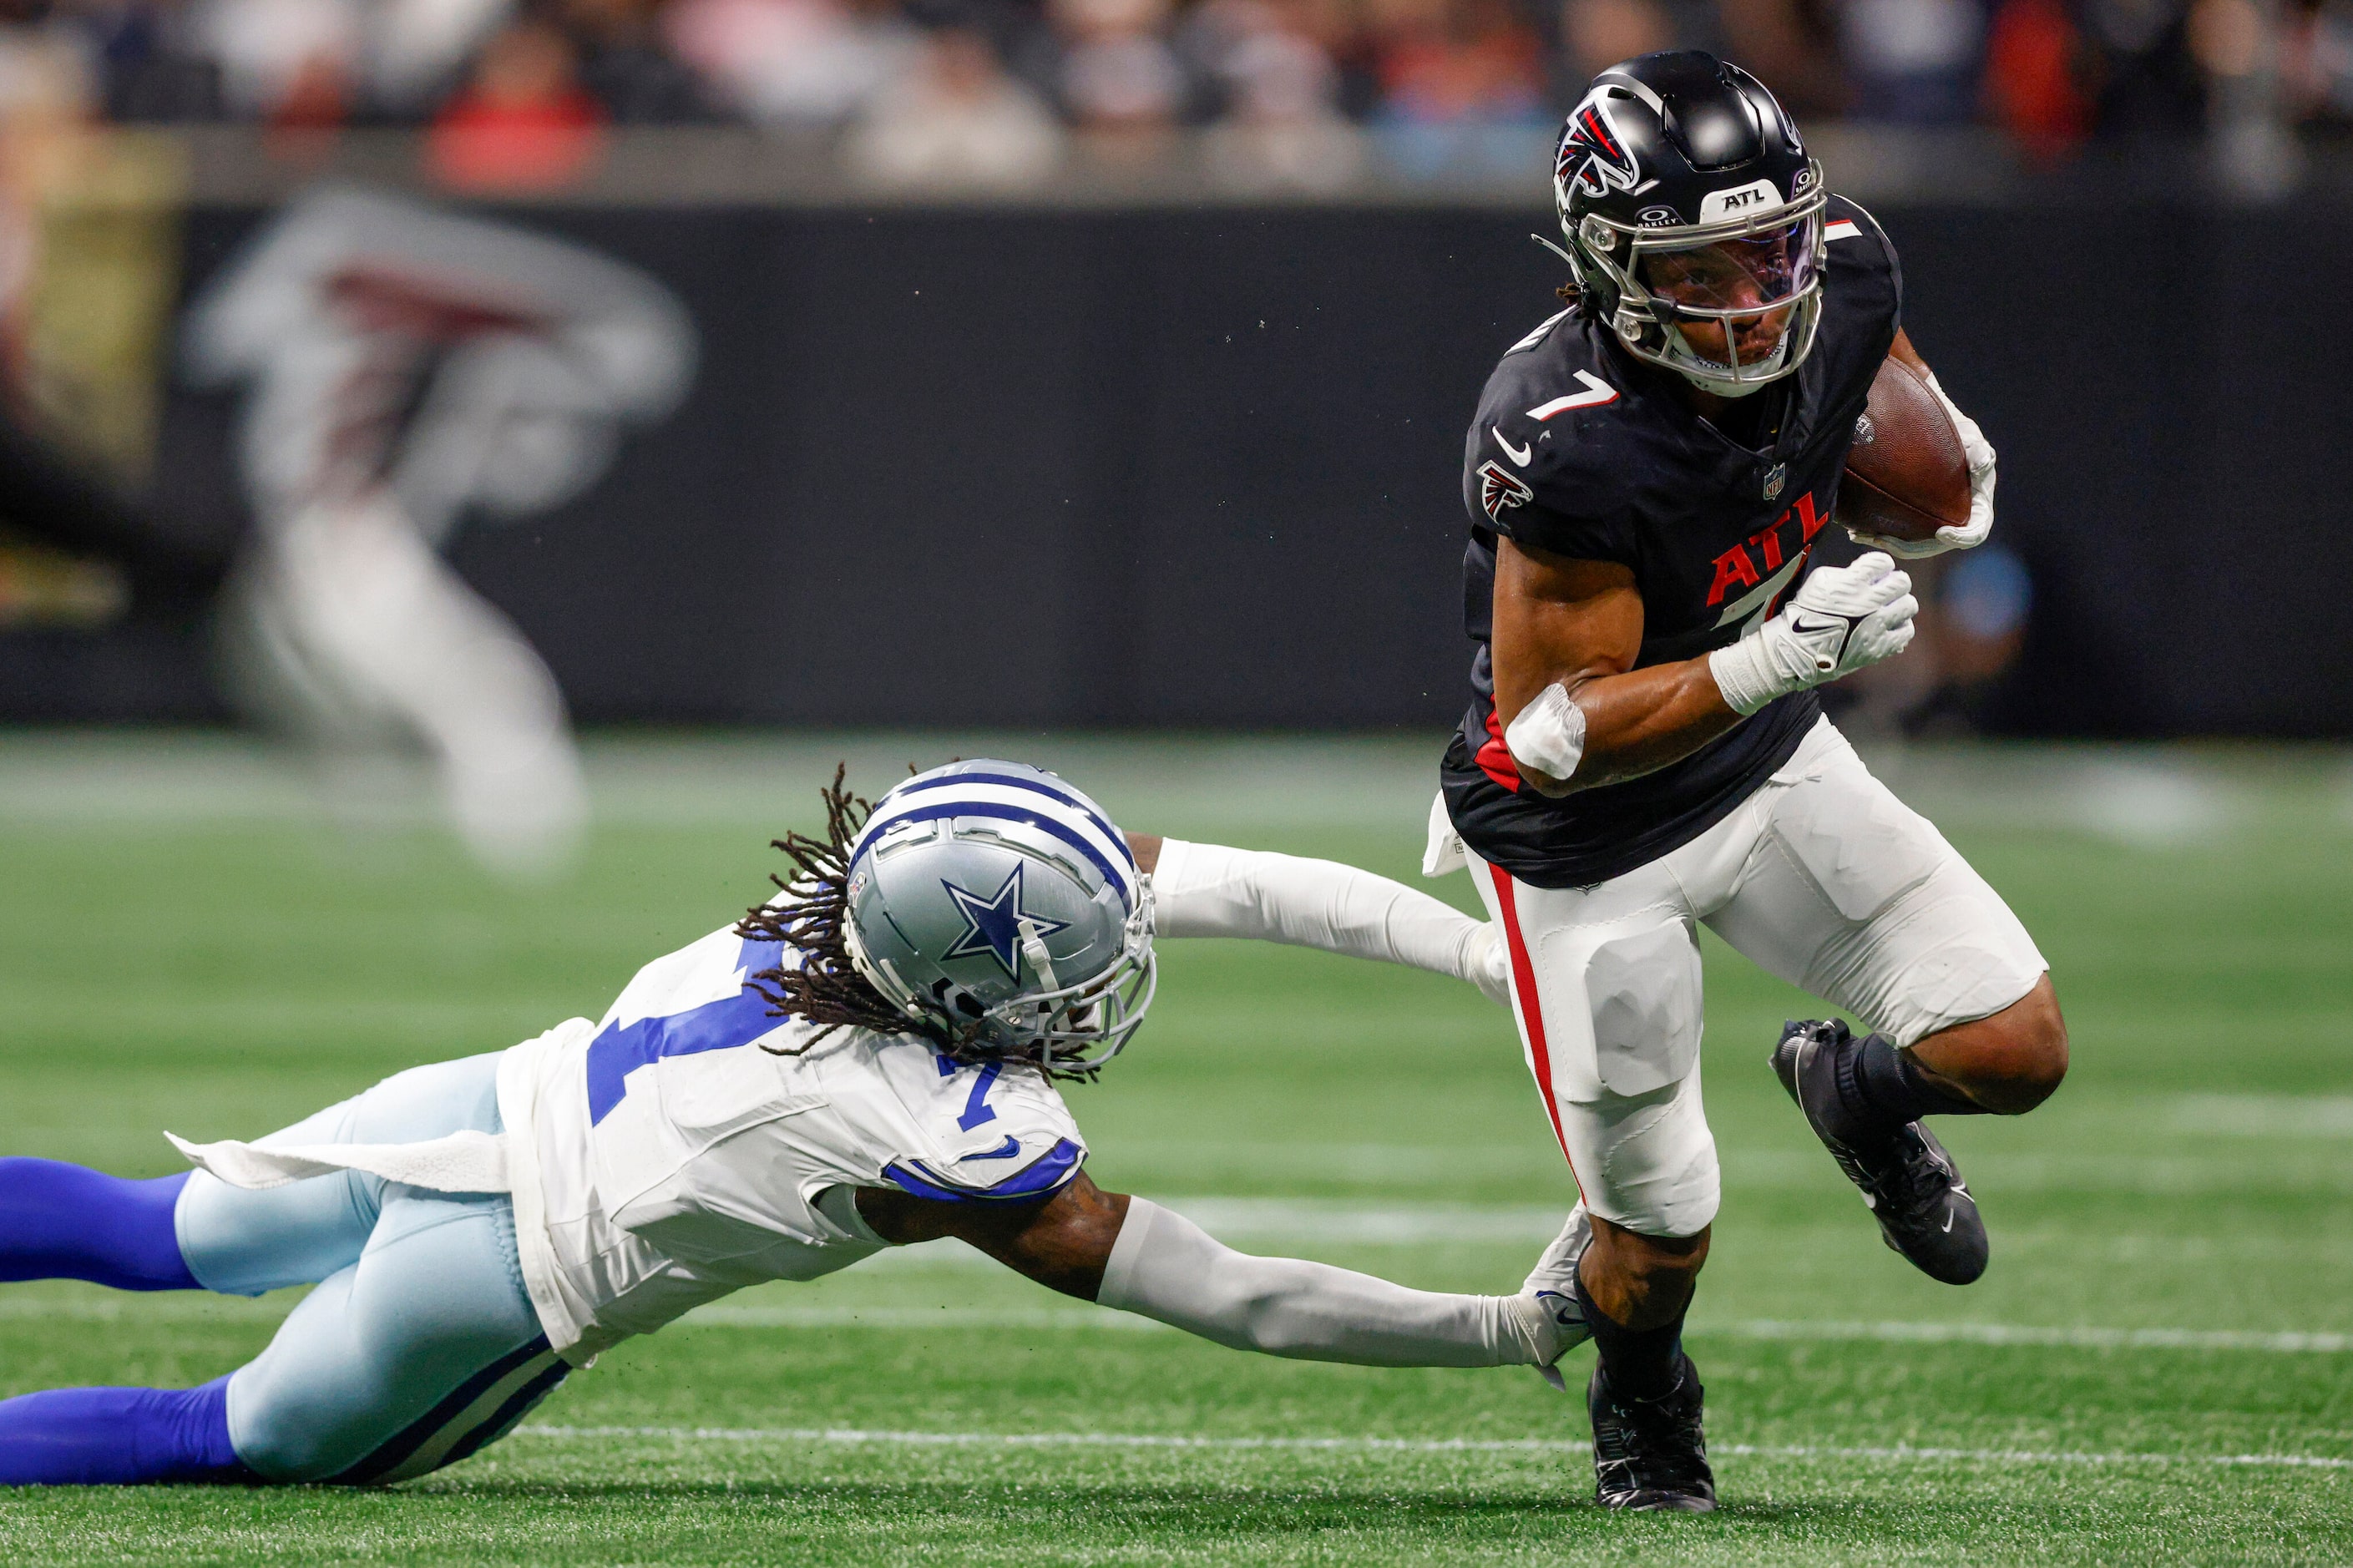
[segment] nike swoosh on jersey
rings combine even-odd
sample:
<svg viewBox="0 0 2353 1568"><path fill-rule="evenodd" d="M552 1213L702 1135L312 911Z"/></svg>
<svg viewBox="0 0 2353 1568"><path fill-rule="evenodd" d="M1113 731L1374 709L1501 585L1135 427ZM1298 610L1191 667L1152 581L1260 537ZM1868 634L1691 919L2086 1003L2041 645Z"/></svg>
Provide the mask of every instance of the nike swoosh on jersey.
<svg viewBox="0 0 2353 1568"><path fill-rule="evenodd" d="M1499 426L1491 427L1491 433L1497 446L1516 466L1526 467L1532 456L1532 447L1514 447L1502 434Z"/></svg>
<svg viewBox="0 0 2353 1568"><path fill-rule="evenodd" d="M963 1160L990 1160L1010 1158L1019 1154L1020 1146L1018 1139L1011 1135L1008 1135L1001 1145L993 1149L963 1156Z"/></svg>
<svg viewBox="0 0 2353 1568"><path fill-rule="evenodd" d="M1588 371L1581 369L1575 373L1585 390L1560 397L1527 410L1527 416L1542 422L1567 410L1602 405L1616 401L1620 395L1617 390Z"/></svg>

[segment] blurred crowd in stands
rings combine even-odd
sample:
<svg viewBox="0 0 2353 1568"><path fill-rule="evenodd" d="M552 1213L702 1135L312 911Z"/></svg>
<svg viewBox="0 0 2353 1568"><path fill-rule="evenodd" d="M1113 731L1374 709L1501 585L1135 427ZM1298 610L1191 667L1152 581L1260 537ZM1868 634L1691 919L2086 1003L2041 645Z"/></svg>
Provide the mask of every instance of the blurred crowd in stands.
<svg viewBox="0 0 2353 1568"><path fill-rule="evenodd" d="M1256 162L1303 182L1345 179L1367 143L1409 173L1525 166L1530 132L1553 124L1599 66L1653 48L1704 47L1750 66L1803 120L1997 126L2032 161L2062 161L2085 143L2196 137L2239 83L2256 80L2276 117L2322 127L2353 122L2353 0L0 0L0 124L45 116L141 123L254 122L296 134L375 124L427 127L440 174L456 185L558 183L586 163L608 125L732 123L829 136L871 176L1020 184L1042 177L1075 142L1109 155L1146 157L1181 129L1248 137Z"/></svg>

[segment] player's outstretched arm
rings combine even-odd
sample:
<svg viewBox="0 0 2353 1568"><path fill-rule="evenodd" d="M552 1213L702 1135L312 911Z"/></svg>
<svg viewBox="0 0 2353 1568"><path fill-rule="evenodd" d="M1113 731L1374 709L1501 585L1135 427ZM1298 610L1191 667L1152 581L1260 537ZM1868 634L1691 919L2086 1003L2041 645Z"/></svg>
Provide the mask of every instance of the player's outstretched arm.
<svg viewBox="0 0 2353 1568"><path fill-rule="evenodd" d="M1504 537L1498 541L1493 638L1496 708L1515 767L1538 793L1554 797L1640 776L1685 757L1778 697L1819 685L1898 653L1911 639L1916 605L1906 576L1883 553L1866 554L1850 566L1818 568L1806 578L1785 609L1728 646L1700 658L1634 668L1644 623L1641 596L1630 569L1620 563L1570 559Z"/></svg>
<svg viewBox="0 0 2353 1568"><path fill-rule="evenodd" d="M1153 879L1155 931L1161 937L1229 937L1307 946L1350 956L1417 967L1472 983L1499 1005L1511 1005L1505 956L1492 927L1413 888L1343 863L1129 833L1126 837L1139 868Z"/></svg>
<svg viewBox="0 0 2353 1568"><path fill-rule="evenodd" d="M1581 1321L1567 1323L1535 1295L1496 1297L1418 1291L1368 1275L1299 1259L1253 1257L1225 1247L1182 1216L1143 1199L1103 1192L1082 1173L1044 1203L1011 1207L924 1200L882 1189L858 1190L860 1216L883 1239L902 1244L955 1236L1023 1275L1068 1295L1155 1319L1225 1345L1286 1357L1395 1366L1548 1365L1586 1336Z"/></svg>

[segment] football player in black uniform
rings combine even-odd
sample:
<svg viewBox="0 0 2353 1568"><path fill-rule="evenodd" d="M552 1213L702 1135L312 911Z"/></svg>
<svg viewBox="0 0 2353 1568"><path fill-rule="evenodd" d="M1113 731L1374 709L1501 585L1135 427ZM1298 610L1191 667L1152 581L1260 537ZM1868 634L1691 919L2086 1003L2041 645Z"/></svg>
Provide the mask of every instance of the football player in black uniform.
<svg viewBox="0 0 2353 1568"><path fill-rule="evenodd" d="M1461 848L1507 941L1523 1042L1554 1129L1577 1178L1592 1235L1577 1279L1599 1354L1589 1392L1600 1502L1638 1510L1713 1508L1697 1378L1679 1338L1718 1203L1718 1166L1700 1101L1701 966L1694 929L1703 921L1746 956L1871 1025L1860 1038L1840 1022L1788 1025L1771 1061L1810 1124L1872 1207L1888 1244L1937 1279L1967 1284L1985 1268L1987 1238L1965 1184L1922 1117L2031 1110L2058 1086L2067 1041L2042 958L2013 913L1931 826L1875 781L1822 713L1813 688L1902 651L1917 605L1891 558L1980 543L1991 525L1994 452L1947 399L1970 458L1970 521L1922 543L1876 540L1855 563L1801 574L1827 521L1874 374L1890 355L1926 374L1899 326L1901 278L1894 249L1867 212L1829 195L1791 121L1754 77L1701 52L1646 55L1602 72L1569 119L1556 150L1556 196L1573 276L1567 309L1511 347L1488 383L1467 442L1466 601L1476 698L1446 757L1431 868Z"/></svg>

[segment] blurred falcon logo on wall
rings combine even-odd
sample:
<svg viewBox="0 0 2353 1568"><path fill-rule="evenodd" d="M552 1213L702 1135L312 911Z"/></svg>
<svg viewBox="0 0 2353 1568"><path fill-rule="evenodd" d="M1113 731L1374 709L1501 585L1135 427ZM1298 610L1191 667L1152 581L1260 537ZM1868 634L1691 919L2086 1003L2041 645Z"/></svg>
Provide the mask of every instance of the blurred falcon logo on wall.
<svg viewBox="0 0 2353 1568"><path fill-rule="evenodd" d="M233 683L246 701L318 742L335 775L363 785L400 743L422 743L433 759L455 826L483 864L512 874L546 873L565 864L586 818L585 796L561 694L549 669L511 621L459 579L437 552L468 517L507 521L547 510L584 492L607 471L627 426L659 420L675 408L691 380L698 344L685 309L653 278L575 245L407 200L344 187L319 191L295 201L210 282L191 309L182 346L192 381L245 387L237 458L257 525L223 615Z"/></svg>

